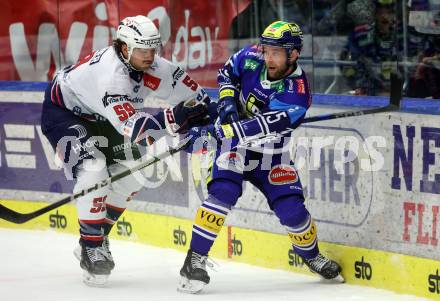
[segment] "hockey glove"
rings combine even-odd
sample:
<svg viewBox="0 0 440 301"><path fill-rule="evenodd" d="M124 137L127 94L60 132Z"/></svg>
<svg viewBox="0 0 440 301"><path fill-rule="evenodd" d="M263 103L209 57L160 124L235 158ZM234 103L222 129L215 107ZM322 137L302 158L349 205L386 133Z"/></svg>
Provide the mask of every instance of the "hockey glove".
<svg viewBox="0 0 440 301"><path fill-rule="evenodd" d="M237 107L235 101L232 97L227 97L219 101L217 109L219 119L221 124L230 123L240 120L239 119Z"/></svg>
<svg viewBox="0 0 440 301"><path fill-rule="evenodd" d="M205 153L216 148L217 141L213 135L214 131L214 126L209 124L208 126L196 127L191 128L188 133L187 137L189 138L189 142L187 147L186 147L185 151L189 153Z"/></svg>
<svg viewBox="0 0 440 301"><path fill-rule="evenodd" d="M217 148L218 143L221 143L225 140L230 140L229 146L233 147L238 144L238 139L233 135L232 130L229 125L221 125L218 118L215 124L215 125L210 124L210 125L199 127L195 127L190 129L187 137L190 137L190 141L186 150L189 153L195 153L200 152L204 153Z"/></svg>
<svg viewBox="0 0 440 301"><path fill-rule="evenodd" d="M173 108L169 108L164 110L165 120L165 125L167 130L171 135L182 134L187 133L189 128L200 125L203 125L209 122L209 117L207 114L207 105L202 101L197 101L194 99L188 99L190 100L183 101L178 104Z"/></svg>

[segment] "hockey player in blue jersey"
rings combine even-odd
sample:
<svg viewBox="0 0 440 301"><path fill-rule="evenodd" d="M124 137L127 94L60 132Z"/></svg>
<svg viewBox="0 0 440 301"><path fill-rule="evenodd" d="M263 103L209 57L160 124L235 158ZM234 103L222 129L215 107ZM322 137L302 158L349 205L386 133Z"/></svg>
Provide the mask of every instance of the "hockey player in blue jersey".
<svg viewBox="0 0 440 301"><path fill-rule="evenodd" d="M226 217L241 195L243 181L249 181L259 189L266 197L269 205L287 231L295 251L312 271L327 279L343 280L340 266L320 253L318 248L317 227L312 217L304 205L304 196L300 180L292 162L283 155L282 141L269 160L262 152L248 149L240 151L233 147L251 140L274 135L299 126L311 104L311 97L306 76L297 61L303 45L303 36L300 28L297 24L278 21L268 26L260 37L260 44L246 47L234 54L218 72L219 93L218 110L219 115L215 125L194 128L189 132L196 145L200 145L198 141L215 137L217 144L215 158L208 179L208 197L197 210L192 232L192 240L180 274L182 278L177 289L184 292L198 293L210 280L206 267L208 253L220 230ZM249 166L251 161L258 162L256 168L250 170L242 167Z"/></svg>

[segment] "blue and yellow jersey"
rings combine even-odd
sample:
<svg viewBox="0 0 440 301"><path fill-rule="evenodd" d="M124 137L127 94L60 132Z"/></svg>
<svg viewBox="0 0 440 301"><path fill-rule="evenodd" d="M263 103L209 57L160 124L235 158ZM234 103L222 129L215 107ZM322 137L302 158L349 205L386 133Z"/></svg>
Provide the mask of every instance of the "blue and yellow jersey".
<svg viewBox="0 0 440 301"><path fill-rule="evenodd" d="M220 100L227 98L233 98L238 105L240 116L240 122L235 122L231 125L236 131L240 138L252 136L262 136L266 134L276 132L280 133L288 128L296 128L301 122L311 104L311 96L307 78L299 64L291 74L281 80L271 81L267 79L267 71L262 54L255 45L243 48L233 55L219 71L218 75L219 93ZM243 130L243 122L246 122L246 128Z"/></svg>

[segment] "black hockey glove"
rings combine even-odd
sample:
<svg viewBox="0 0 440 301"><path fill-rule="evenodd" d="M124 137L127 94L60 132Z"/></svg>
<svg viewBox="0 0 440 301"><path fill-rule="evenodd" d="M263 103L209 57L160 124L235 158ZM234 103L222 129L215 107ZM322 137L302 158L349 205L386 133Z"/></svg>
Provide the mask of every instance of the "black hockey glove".
<svg viewBox="0 0 440 301"><path fill-rule="evenodd" d="M206 124L209 122L209 118L208 114L207 105L202 101L196 101L194 98L189 100L183 101L178 104L173 108L169 108L164 110L165 120L165 124L167 129L172 135L179 134L184 134L188 132L189 128Z"/></svg>

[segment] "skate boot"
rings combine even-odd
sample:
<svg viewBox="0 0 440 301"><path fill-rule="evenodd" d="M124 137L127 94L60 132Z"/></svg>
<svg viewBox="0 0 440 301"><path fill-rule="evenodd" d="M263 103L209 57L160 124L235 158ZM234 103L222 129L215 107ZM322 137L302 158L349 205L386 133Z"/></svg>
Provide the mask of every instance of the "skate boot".
<svg viewBox="0 0 440 301"><path fill-rule="evenodd" d="M178 291L195 294L201 291L205 285L209 283L210 278L206 270L207 260L207 256L204 256L192 251L193 250L189 249L183 266L180 271L180 274L182 277L178 286Z"/></svg>
<svg viewBox="0 0 440 301"><path fill-rule="evenodd" d="M334 261L327 258L320 253L314 258L310 259L303 258L304 263L308 266L311 272L319 274L322 277L327 280L333 280L337 282L345 282L345 279L342 277L341 272L342 270L339 264Z"/></svg>
<svg viewBox="0 0 440 301"><path fill-rule="evenodd" d="M109 263L110 269L113 270L115 266L115 265L109 246L109 241L108 236L104 236L104 241L103 239L102 247L106 254L104 254L104 255L107 259ZM82 249L81 243L79 243L79 244L74 250L74 256L80 261L81 261L81 257Z"/></svg>
<svg viewBox="0 0 440 301"><path fill-rule="evenodd" d="M74 253L76 257L80 260L80 265L83 270L83 282L88 285L91 286L101 287L106 285L109 276L111 271L111 264L107 257L106 251L103 246L91 247L80 243L79 247L75 249Z"/></svg>
<svg viewBox="0 0 440 301"><path fill-rule="evenodd" d="M105 254L105 255L109 263L110 269L113 270L115 266L115 264L111 253L109 243L110 245L108 236L104 236L104 239L102 245L103 250L104 248Z"/></svg>

